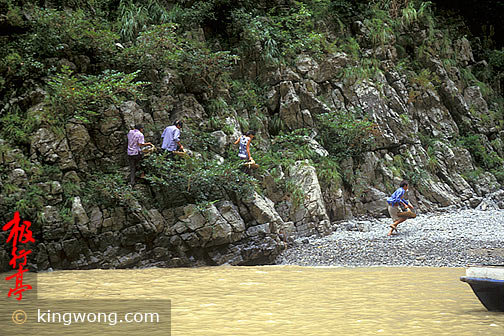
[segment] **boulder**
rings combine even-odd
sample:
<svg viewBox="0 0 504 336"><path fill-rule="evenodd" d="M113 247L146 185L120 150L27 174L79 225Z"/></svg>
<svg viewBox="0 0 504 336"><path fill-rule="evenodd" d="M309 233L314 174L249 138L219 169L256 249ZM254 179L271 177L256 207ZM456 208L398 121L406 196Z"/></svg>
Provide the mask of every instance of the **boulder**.
<svg viewBox="0 0 504 336"><path fill-rule="evenodd" d="M215 147L212 148L218 153L222 155L226 152L226 147L228 139L226 134L222 131L215 131L211 133L210 132L210 136L216 141L214 141Z"/></svg>
<svg viewBox="0 0 504 336"><path fill-rule="evenodd" d="M74 221L75 225L85 225L89 223L89 219L82 205L80 197L74 197L72 203L72 214Z"/></svg>
<svg viewBox="0 0 504 336"><path fill-rule="evenodd" d="M375 188L371 187L362 194L361 198L362 202L365 209L371 216L378 217L382 216L387 214L387 205L386 200L388 195L381 191Z"/></svg>
<svg viewBox="0 0 504 336"><path fill-rule="evenodd" d="M250 196L242 201L247 208L251 216L258 224L273 223L277 225L284 224L282 219L277 212L274 207L274 203L267 198L260 195L256 192L255 192Z"/></svg>
<svg viewBox="0 0 504 336"><path fill-rule="evenodd" d="M300 102L299 98L296 93L293 86L292 82L285 81L280 83L280 104L279 115L280 117L288 128L293 129L303 127L304 124L302 114L301 116Z"/></svg>
<svg viewBox="0 0 504 336"><path fill-rule="evenodd" d="M52 131L47 128L39 128L32 137L31 146L31 153L37 155L45 162L52 164L57 164L61 170L77 169L77 167L66 138L56 136Z"/></svg>
<svg viewBox="0 0 504 336"><path fill-rule="evenodd" d="M470 43L464 36L463 38L459 39L454 42L455 54L458 62L462 64L463 66L467 66L467 65L475 62Z"/></svg>
<svg viewBox="0 0 504 336"><path fill-rule="evenodd" d="M119 111L122 118L127 129L133 129L135 125L142 124L145 126L147 124L152 124L153 122L152 118L149 114L144 112L138 104L134 101L126 101L119 106Z"/></svg>
<svg viewBox="0 0 504 336"><path fill-rule="evenodd" d="M176 105L174 109L171 114L171 121L180 120L202 120L206 113L204 109L193 94L179 94L176 98Z"/></svg>
<svg viewBox="0 0 504 336"><path fill-rule="evenodd" d="M297 227L303 224L308 224L309 228L313 228L318 234L325 235L329 233L325 221L329 221L329 218L327 214L315 168L308 163L310 162L306 161L298 161L289 169L289 176L292 180L292 182L302 190L304 195L302 202L298 207L291 207L290 217Z"/></svg>

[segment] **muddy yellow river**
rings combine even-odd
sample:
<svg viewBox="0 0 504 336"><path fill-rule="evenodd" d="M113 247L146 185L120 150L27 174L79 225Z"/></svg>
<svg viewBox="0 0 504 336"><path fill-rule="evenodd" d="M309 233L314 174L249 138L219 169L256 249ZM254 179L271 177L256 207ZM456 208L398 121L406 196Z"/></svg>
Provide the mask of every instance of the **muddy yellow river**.
<svg viewBox="0 0 504 336"><path fill-rule="evenodd" d="M288 266L267 266L263 267L221 267L174 269L64 271L38 274L38 299L100 300L104 302L128 298L127 309L145 305L148 300L156 299L167 302L171 301L171 335L403 335L504 335L504 313L491 313L486 311L466 284L459 281L459 277L465 273L462 268L319 268ZM49 332L46 325L34 334L43 335L79 334L86 331L87 325L83 325L67 333L64 325L52 323ZM114 326L109 326L101 332L89 331L94 335L119 335L134 334ZM147 335L169 335L166 326L152 329L150 324ZM22 327L18 325L13 329L3 329L21 334ZM9 313L13 310L4 305L0 308L1 313ZM146 324L139 329L148 330Z"/></svg>

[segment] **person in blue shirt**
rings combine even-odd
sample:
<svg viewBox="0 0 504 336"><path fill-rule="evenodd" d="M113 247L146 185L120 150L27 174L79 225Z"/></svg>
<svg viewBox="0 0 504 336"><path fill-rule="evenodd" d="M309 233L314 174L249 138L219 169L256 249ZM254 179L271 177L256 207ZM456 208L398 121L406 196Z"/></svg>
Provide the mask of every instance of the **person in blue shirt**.
<svg viewBox="0 0 504 336"><path fill-rule="evenodd" d="M409 204L407 200L403 199L404 194L408 189L408 181L402 181L399 188L387 199L388 207L388 211L393 221L394 221L392 225L390 225L390 230L388 236L392 236L394 229L397 233L397 225L403 222L408 218L398 216L398 213L400 210L399 206L404 206L402 207L413 209L413 206Z"/></svg>
<svg viewBox="0 0 504 336"><path fill-rule="evenodd" d="M180 130L183 125L182 121L177 120L172 126L166 127L161 136L162 140L162 144L161 148L165 150L168 154L168 158L173 158L173 151L184 151L184 148L180 142Z"/></svg>

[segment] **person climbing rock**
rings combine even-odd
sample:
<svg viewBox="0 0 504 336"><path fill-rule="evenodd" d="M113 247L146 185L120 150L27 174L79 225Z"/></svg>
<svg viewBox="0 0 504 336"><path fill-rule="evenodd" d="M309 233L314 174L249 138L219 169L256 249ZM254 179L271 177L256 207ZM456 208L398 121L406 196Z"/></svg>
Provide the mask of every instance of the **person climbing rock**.
<svg viewBox="0 0 504 336"><path fill-rule="evenodd" d="M388 211L393 221L394 221L392 225L390 225L390 230L388 236L392 236L394 231L398 232L397 231L397 226L404 221L408 218L404 217L399 217L398 213L400 210L399 206L401 205L407 208L413 209L413 206L409 204L407 200L403 199L405 193L408 189L408 181L402 181L399 188L387 199L388 207Z"/></svg>
<svg viewBox="0 0 504 336"><path fill-rule="evenodd" d="M172 152L178 151L183 152L184 148L180 141L180 137L181 129L183 125L182 121L176 120L173 125L166 127L161 136L162 140L162 144L161 148L165 150L168 154L168 158L173 159L175 154Z"/></svg>
<svg viewBox="0 0 504 336"><path fill-rule="evenodd" d="M235 141L235 145L239 143L239 148L238 157L244 160L250 161L254 161L253 160L250 153L250 144L252 140L255 136L255 131L250 130L247 132Z"/></svg>
<svg viewBox="0 0 504 336"><path fill-rule="evenodd" d="M131 186L135 186L135 175L139 164L143 157L141 147L148 146L154 146L149 142L145 143L144 140L143 129L143 125L135 125L133 130L130 130L127 135L128 143L127 151L128 159L130 170L130 182ZM141 178L144 178L144 172L141 172Z"/></svg>
<svg viewBox="0 0 504 336"><path fill-rule="evenodd" d="M251 173L250 168L250 163L255 163L250 153L250 144L252 140L255 136L255 131L250 130L235 141L234 144L239 144L238 157L246 162L243 164L242 169L245 173L249 174Z"/></svg>

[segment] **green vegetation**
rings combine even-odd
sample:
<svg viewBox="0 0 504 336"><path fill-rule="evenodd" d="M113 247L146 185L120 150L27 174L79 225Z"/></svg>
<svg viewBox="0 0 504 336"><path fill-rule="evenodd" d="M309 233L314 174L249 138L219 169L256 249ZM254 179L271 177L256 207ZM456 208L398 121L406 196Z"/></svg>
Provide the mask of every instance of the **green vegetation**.
<svg viewBox="0 0 504 336"><path fill-rule="evenodd" d="M321 144L328 150L331 155L340 160L348 157L357 156L372 147L376 131L373 123L363 117L359 118L360 111L352 111L343 110L333 113L326 113L318 116L321 125L320 140Z"/></svg>
<svg viewBox="0 0 504 336"><path fill-rule="evenodd" d="M44 220L41 210L46 205L46 198L51 187L48 183L61 177L61 171L53 166L47 165L34 164L27 159L19 152L14 151L8 146L3 143L0 147L0 153L4 155L8 153L12 160L11 165L15 162L24 173L24 179L17 175L12 176L12 171L7 164L0 165L0 181L3 181L0 185L2 196L0 199L0 219L5 220L7 217L12 215L12 210L14 209L35 222L39 223Z"/></svg>
<svg viewBox="0 0 504 336"><path fill-rule="evenodd" d="M84 122L89 122L95 117L99 115L102 110L112 105L118 105L128 98L135 100L141 98L141 88L148 83L138 81L134 81L137 76L139 71L130 74L126 74L112 70L107 70L99 76L88 75L74 76L68 67L63 67L61 72L50 77L48 83L48 95L45 101L49 107L41 117L50 124L64 125L71 118L75 118Z"/></svg>
<svg viewBox="0 0 504 336"><path fill-rule="evenodd" d="M429 62L433 56L440 58L448 76L463 90L469 86L478 86L489 107L489 113L474 115L484 124L496 124L487 141L473 129L462 129L457 145L469 149L479 169L489 171L504 181L502 146L495 138L504 128L504 101L502 94L504 71L504 49L499 49L485 38L475 58L488 61L463 66L459 63L455 42L462 34L435 17L433 4L428 1L406 0L293 0L281 5L277 2L244 0L197 0L193 1L133 0L58 0L49 2L0 0L2 24L9 28L0 38L3 47L0 51L0 137L6 141L0 147L0 154L19 150L18 163L26 172L26 186L9 181L9 171L3 167L1 171L1 209L21 209L31 216L40 217L45 195L42 184L56 180L61 181L63 172L45 163L32 162L26 159L32 155L31 138L38 127L47 127L64 139L65 125L71 118L84 122L92 137L100 135L99 128L103 113L112 106L118 106L126 100L136 101L147 113L160 109L154 97L167 97L177 101L177 94L190 94L205 108L203 120L186 120L184 144L202 155L176 161L167 161L160 153L151 155L144 163L150 185L142 189L130 189L124 173L106 163L93 163L84 182L69 180L62 182L63 203L58 203L60 214L67 222L71 221L69 199L81 195L86 205L131 206L135 200L143 202L154 197L160 206L190 203L208 204L219 199L236 199L260 188L259 180L267 174L274 176L285 190L290 193L295 207L304 199L303 191L289 179L279 180L280 170L287 171L296 161L306 160L317 168L318 177L326 188L339 187L343 182L352 186L358 195L366 188L355 181L362 173L358 168L362 155L374 149L377 128L364 112L352 107L354 102L344 102L345 107L326 113L312 113L317 133L315 138L330 154L322 157L310 142L311 130L299 129L287 133L285 123L277 111L270 111L266 93L278 83L277 78L263 78L268 68L284 70L294 65L299 54L307 54L319 61L341 52L346 54L345 65L333 74L351 91L364 81L371 82L384 98L384 77L395 63L398 76L408 78L409 103L415 103L428 91L439 94L442 75ZM254 154L261 167L253 178L241 172L235 153L219 153L226 160L222 164L215 157L216 140L208 134L220 129L230 136L236 130L224 120L236 116L241 130L267 130ZM404 176L417 185L439 170L434 139L420 138L428 154L427 166L408 171L402 157L396 154L390 168L395 176ZM346 181L340 166L351 159L357 170L349 174L354 180ZM414 122L414 112L399 115L404 128ZM164 125L146 125L146 130L159 134ZM179 107L167 106L165 111L170 118L177 113ZM322 86L337 85L329 82L316 84ZM37 88L43 93L31 94Z"/></svg>
<svg viewBox="0 0 504 336"><path fill-rule="evenodd" d="M341 177L339 163L337 158L333 156L322 156L310 145L309 136L309 130L305 129L299 129L288 133L281 132L278 136L274 137L269 151L262 153L254 154L261 166L259 171L260 175L271 175L276 178L279 174L278 168L287 173L298 160L306 160L316 168L318 177L321 183L329 188L334 187L338 187L341 183ZM299 186L293 184L288 180L276 180L282 186L284 190L288 191L294 196L300 196ZM300 204L302 197L297 197L293 202L295 206Z"/></svg>
<svg viewBox="0 0 504 336"><path fill-rule="evenodd" d="M231 16L233 26L241 37L237 49L239 53L251 58L259 58L267 64L272 65L294 59L299 52L309 52L319 57L324 52L329 52L335 50L334 46L323 33L316 30L316 20L329 13L330 1L318 1L294 1L293 6L275 7L269 10L266 15L257 10L251 12L244 9L238 9L232 12Z"/></svg>
<svg viewBox="0 0 504 336"><path fill-rule="evenodd" d="M188 157L178 160L169 160L163 155L153 154L146 160L145 164L148 172L146 179L151 182L158 197L158 202L165 204L181 205L188 203L201 203L207 201L213 201L221 199L239 199L250 194L254 190L256 183L255 179L240 171L240 166L243 161L229 159L222 163L215 160L210 160L197 157Z"/></svg>
<svg viewBox="0 0 504 336"><path fill-rule="evenodd" d="M90 176L84 187L83 200L86 204L93 205L99 204L107 207L126 206L124 207L134 208L136 201L145 201L145 197L140 190L134 189L129 185L129 181L124 174L116 173L109 174L99 173Z"/></svg>
<svg viewBox="0 0 504 336"><path fill-rule="evenodd" d="M504 158L498 155L493 149L490 143L481 135L476 134L472 134L467 136L461 137L458 140L457 145L467 148L469 150L477 165L482 168L493 173L498 179L500 183L504 183L504 174L502 173L504 164ZM474 176L474 174L472 173L467 176Z"/></svg>

